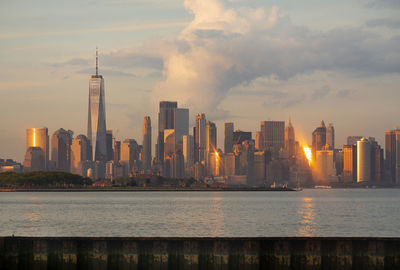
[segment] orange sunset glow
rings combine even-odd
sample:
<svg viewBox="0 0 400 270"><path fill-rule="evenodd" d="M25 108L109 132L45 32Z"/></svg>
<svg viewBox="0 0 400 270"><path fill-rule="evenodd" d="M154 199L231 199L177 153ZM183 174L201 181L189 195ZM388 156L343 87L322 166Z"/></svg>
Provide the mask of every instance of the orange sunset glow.
<svg viewBox="0 0 400 270"><path fill-rule="evenodd" d="M311 165L312 157L312 152L311 148L305 145L303 145L303 150L308 161L309 165Z"/></svg>

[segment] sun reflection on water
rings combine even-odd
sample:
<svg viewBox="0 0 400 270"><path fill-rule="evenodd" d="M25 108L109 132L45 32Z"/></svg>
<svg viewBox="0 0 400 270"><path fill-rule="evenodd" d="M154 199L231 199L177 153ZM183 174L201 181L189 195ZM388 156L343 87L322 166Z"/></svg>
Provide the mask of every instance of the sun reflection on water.
<svg viewBox="0 0 400 270"><path fill-rule="evenodd" d="M314 198L306 197L302 199L302 203L297 213L301 218L300 227L297 231L297 236L313 236L315 233L315 229L317 224L315 222L315 217L316 215L314 211L315 205L313 199Z"/></svg>
<svg viewBox="0 0 400 270"><path fill-rule="evenodd" d="M224 234L224 220L223 222L224 217L224 213L221 208L222 200L221 194L219 192L215 192L214 195L218 195L216 197L212 198L212 210L209 214L209 218L215 226L212 232L212 236L219 236Z"/></svg>
<svg viewBox="0 0 400 270"><path fill-rule="evenodd" d="M42 219L41 214L42 206L40 202L41 198L37 196L31 196L30 198L30 202L27 206L27 210L30 212L25 215L25 230L29 231L31 233L40 233L40 229L42 225Z"/></svg>

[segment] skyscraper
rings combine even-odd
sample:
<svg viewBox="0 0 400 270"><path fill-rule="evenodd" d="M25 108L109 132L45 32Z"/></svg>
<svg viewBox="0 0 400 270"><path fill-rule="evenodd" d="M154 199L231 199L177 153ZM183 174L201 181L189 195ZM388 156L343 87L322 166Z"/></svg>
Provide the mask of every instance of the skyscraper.
<svg viewBox="0 0 400 270"><path fill-rule="evenodd" d="M333 124L330 123L327 128L326 131L326 143L329 147L330 150L334 150L335 148L335 132Z"/></svg>
<svg viewBox="0 0 400 270"><path fill-rule="evenodd" d="M314 130L312 134L312 154L314 161L316 158L316 151L320 150L324 150L323 149L326 143L326 127L324 122L322 119L321 124L321 125Z"/></svg>
<svg viewBox="0 0 400 270"><path fill-rule="evenodd" d="M255 137L255 149L258 150L262 151L263 149L263 139L262 135L260 131L257 131Z"/></svg>
<svg viewBox="0 0 400 270"><path fill-rule="evenodd" d="M324 183L333 181L337 181L336 175L336 171L334 165L334 152L333 150L329 150L327 146L322 149L316 151L315 160L315 169L313 172L313 176L315 181L320 183Z"/></svg>
<svg viewBox="0 0 400 270"><path fill-rule="evenodd" d="M73 134L74 133L70 130L67 131L61 128L53 133L51 140L51 160L55 167L54 170L68 172L70 171L71 149Z"/></svg>
<svg viewBox="0 0 400 270"><path fill-rule="evenodd" d="M114 161L118 163L121 158L121 141L116 141L115 139L114 144Z"/></svg>
<svg viewBox="0 0 400 270"><path fill-rule="evenodd" d="M189 109L185 108L177 108L175 109L174 118L174 124L175 134L176 144L176 148L182 151L183 137L184 135L188 135L189 133Z"/></svg>
<svg viewBox="0 0 400 270"><path fill-rule="evenodd" d="M217 157L214 155L216 151L217 153L217 129L215 123L208 121L206 124L206 154L205 152L206 158L207 170L209 174L211 173L210 162L212 158L214 159Z"/></svg>
<svg viewBox="0 0 400 270"><path fill-rule="evenodd" d="M94 159L96 161L106 161L107 157L106 130L106 123L105 100L105 95L104 80L102 76L98 74L98 53L96 48L96 75L92 75L89 81L89 95L88 118L87 135L93 147Z"/></svg>
<svg viewBox="0 0 400 270"><path fill-rule="evenodd" d="M25 172L36 171L41 171L45 170L45 156L42 150L42 148L32 146L27 149L25 156L24 162L23 163Z"/></svg>
<svg viewBox="0 0 400 270"><path fill-rule="evenodd" d="M357 142L357 182L371 181L371 145L370 143L367 139L363 138L361 140Z"/></svg>
<svg viewBox="0 0 400 270"><path fill-rule="evenodd" d="M191 135L184 135L183 138L183 152L185 167L189 167L193 165L194 155L194 143L193 136Z"/></svg>
<svg viewBox="0 0 400 270"><path fill-rule="evenodd" d="M263 144L264 149L275 150L273 151L278 151L282 148L284 148L285 142L285 122L283 121L262 121L261 124L261 132L263 139L264 143Z"/></svg>
<svg viewBox="0 0 400 270"><path fill-rule="evenodd" d="M356 142L360 140L364 137L360 136L348 136L347 139L347 145L355 145L358 143Z"/></svg>
<svg viewBox="0 0 400 270"><path fill-rule="evenodd" d="M251 141L252 139L252 134L251 132L241 131L242 130L238 130L233 132L233 145L237 144L241 144L245 141Z"/></svg>
<svg viewBox="0 0 400 270"><path fill-rule="evenodd" d="M113 149L113 135L112 130L107 130L106 133L106 139L107 157L107 161L109 161L113 160L114 156Z"/></svg>
<svg viewBox="0 0 400 270"><path fill-rule="evenodd" d="M139 147L135 139L127 139L123 141L121 148L121 154L120 161L125 167L125 173L124 173L127 177L130 173L134 171L134 167L135 163L139 160L139 153L138 149Z"/></svg>
<svg viewBox="0 0 400 270"><path fill-rule="evenodd" d="M209 153L216 151L217 145L217 130L216 126L214 122L208 121L206 124L206 151Z"/></svg>
<svg viewBox="0 0 400 270"><path fill-rule="evenodd" d="M145 116L143 122L143 131L142 129L143 137L143 143L142 141L143 148L142 157L143 163L143 167L146 171L147 170L151 169L151 158L152 160L151 151L151 121L150 116Z"/></svg>
<svg viewBox="0 0 400 270"><path fill-rule="evenodd" d="M232 153L233 151L233 137L234 127L234 123L228 122L230 123L225 123L224 128L224 136L225 134L224 141L224 153Z"/></svg>
<svg viewBox="0 0 400 270"><path fill-rule="evenodd" d="M49 142L48 129L44 127L45 128L34 128L26 129L26 150L27 152L30 147L38 147L42 150L44 157L44 169L47 169L49 161ZM35 150L32 150L32 152L36 153L39 151Z"/></svg>
<svg viewBox="0 0 400 270"><path fill-rule="evenodd" d="M383 150L376 140L372 140L374 139L370 137L371 155L371 180L379 182L383 180L382 179L384 172L384 166Z"/></svg>
<svg viewBox="0 0 400 270"><path fill-rule="evenodd" d="M78 135L72 142L71 149L70 172L75 174L79 174L83 176L86 176L86 167L89 167L84 165L84 163L91 163L92 159L92 147L89 139L84 135Z"/></svg>
<svg viewBox="0 0 400 270"><path fill-rule="evenodd" d="M164 158L168 156L172 157L173 153L174 154L176 147L176 137L175 130L173 129L165 129L164 132Z"/></svg>
<svg viewBox="0 0 400 270"><path fill-rule="evenodd" d="M285 149L287 152L289 156L289 158L291 158L295 157L295 132L290 119L289 120L288 125L285 129Z"/></svg>
<svg viewBox="0 0 400 270"><path fill-rule="evenodd" d="M400 128L395 130L389 130L385 132L385 170L386 180L392 183L400 183Z"/></svg>
<svg viewBox="0 0 400 270"><path fill-rule="evenodd" d="M344 154L343 161L343 178L344 182L353 182L357 180L357 146L355 145L344 145L343 150Z"/></svg>
<svg viewBox="0 0 400 270"><path fill-rule="evenodd" d="M196 116L195 131L194 137L195 145L195 162L201 162L205 161L206 145L206 119L205 114L199 114Z"/></svg>
<svg viewBox="0 0 400 270"><path fill-rule="evenodd" d="M174 129L175 119L175 110L177 107L177 102L166 101L162 101L159 103L158 126L158 136L157 140L156 159L158 164L162 167L162 165L164 158L164 130L167 129Z"/></svg>

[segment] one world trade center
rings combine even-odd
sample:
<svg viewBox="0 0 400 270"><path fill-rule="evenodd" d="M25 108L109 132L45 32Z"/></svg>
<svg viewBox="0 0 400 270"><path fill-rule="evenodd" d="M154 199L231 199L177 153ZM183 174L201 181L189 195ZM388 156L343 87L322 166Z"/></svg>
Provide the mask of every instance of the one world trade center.
<svg viewBox="0 0 400 270"><path fill-rule="evenodd" d="M88 117L88 121L87 134L88 138L91 142L93 151L93 156L95 161L106 161L107 156L106 139L106 124L105 101L105 95L104 80L102 76L98 74L98 53L96 47L96 75L92 75L89 81L89 98Z"/></svg>

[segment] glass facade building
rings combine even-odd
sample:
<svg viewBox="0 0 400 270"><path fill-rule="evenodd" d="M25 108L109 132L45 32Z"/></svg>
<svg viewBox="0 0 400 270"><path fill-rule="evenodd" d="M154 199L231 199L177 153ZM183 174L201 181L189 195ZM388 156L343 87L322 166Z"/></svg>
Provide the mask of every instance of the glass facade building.
<svg viewBox="0 0 400 270"><path fill-rule="evenodd" d="M106 129L105 97L104 79L102 75L98 75L97 68L97 55L96 57L96 75L92 75L89 81L89 96L88 113L88 117L87 136L91 143L93 147L93 156L95 161L106 161L107 157Z"/></svg>

